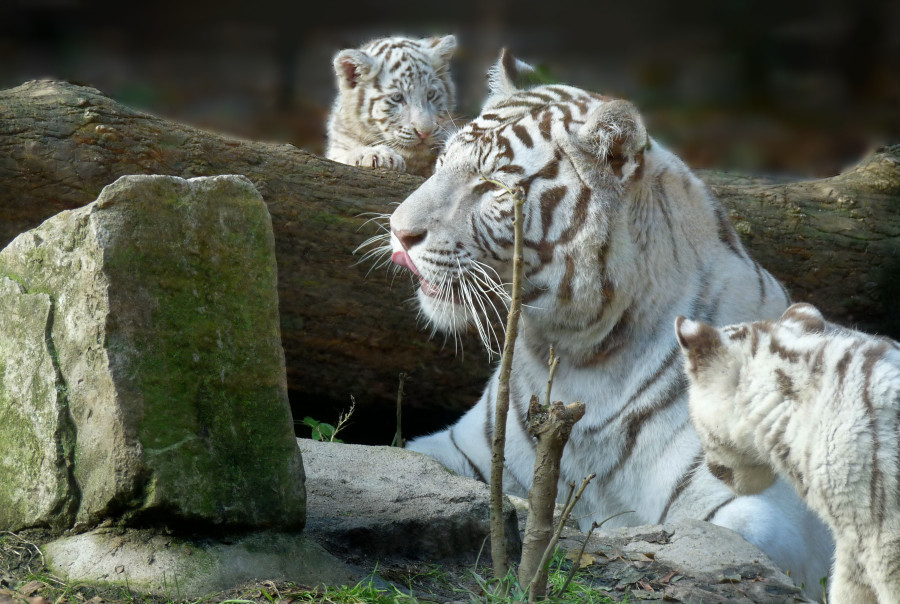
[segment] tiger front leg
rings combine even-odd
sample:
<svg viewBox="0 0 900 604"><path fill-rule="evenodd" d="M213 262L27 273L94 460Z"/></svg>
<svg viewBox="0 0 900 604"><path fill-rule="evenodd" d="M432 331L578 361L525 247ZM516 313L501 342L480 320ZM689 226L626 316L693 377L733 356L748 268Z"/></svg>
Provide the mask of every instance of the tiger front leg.
<svg viewBox="0 0 900 604"><path fill-rule="evenodd" d="M405 172L407 168L405 159L395 150L385 145L372 146L362 147L350 153L349 164L361 167L372 168L382 168Z"/></svg>

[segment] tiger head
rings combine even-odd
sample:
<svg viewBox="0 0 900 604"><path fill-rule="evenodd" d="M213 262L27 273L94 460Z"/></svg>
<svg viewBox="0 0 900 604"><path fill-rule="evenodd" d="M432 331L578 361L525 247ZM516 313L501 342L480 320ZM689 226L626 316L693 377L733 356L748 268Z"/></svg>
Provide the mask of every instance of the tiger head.
<svg viewBox="0 0 900 604"><path fill-rule="evenodd" d="M500 344L491 328L491 319L500 319L499 301L508 300L514 239L513 195L523 195L524 259L523 314L576 331L595 328L598 315L616 312L613 292L624 276L616 273L624 267L606 251L617 243L613 234L624 196L631 195L642 179L645 152L652 146L641 118L632 104L559 84L520 90L513 83L526 66L504 51L490 74L490 95L480 115L449 139L431 177L393 212L390 221L393 262L410 270L419 280L418 301L425 317L439 330L452 333L474 324L489 351Z"/></svg>
<svg viewBox="0 0 900 604"><path fill-rule="evenodd" d="M455 89L449 74L449 62L457 45L453 35L418 40L396 37L375 40L358 49L343 50L336 55L333 62L339 88L337 107L343 119L368 135L368 144L385 144L398 150L432 147L440 126L455 106Z"/></svg>
<svg viewBox="0 0 900 604"><path fill-rule="evenodd" d="M748 335L755 327L744 325L720 329L702 322L678 316L675 323L675 333L684 358L685 368L690 384L689 404L691 419L704 448L707 466L711 473L738 494L757 494L768 488L775 480L774 472L765 459L755 448L752 431L741 417L739 398L744 398L741 393L746 387L741 347L751 339Z"/></svg>

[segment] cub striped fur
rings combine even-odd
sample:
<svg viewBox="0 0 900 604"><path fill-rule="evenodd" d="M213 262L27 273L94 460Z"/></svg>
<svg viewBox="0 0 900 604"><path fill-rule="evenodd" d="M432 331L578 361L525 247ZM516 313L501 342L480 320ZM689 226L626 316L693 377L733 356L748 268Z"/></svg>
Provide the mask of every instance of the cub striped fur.
<svg viewBox="0 0 900 604"><path fill-rule="evenodd" d="M680 317L675 323L691 384L690 413L706 452L706 464L738 494L757 494L772 484L776 475L784 477L831 528L837 545L828 602L857 604L900 603L900 370L900 346L894 341L844 329L827 330L823 316L810 304L795 304L777 321L745 323L719 329Z"/></svg>
<svg viewBox="0 0 900 604"><path fill-rule="evenodd" d="M562 461L562 482L577 481L596 472L576 511L582 528L629 509L635 512L612 519L608 525L656 523L684 518L706 519L740 532L811 590L827 572L831 548L827 530L785 483L778 483L757 497L735 497L705 466L700 442L688 416L685 377L671 323L679 313L715 324L778 316L789 303L783 287L745 252L723 207L679 159L650 138L634 105L561 84L518 90L513 83L521 64L505 51L491 74L491 94L480 115L450 138L432 176L390 216L392 261L411 270L418 280L417 298L423 315L439 330L455 333L474 325L488 348L500 348L493 326L500 320L511 274L513 244L512 201L506 187L524 192L524 301L512 369L504 483L511 493L525 494L530 485L536 446L526 427L526 413L531 395L545 391L550 344L561 359L553 384L554 400L585 402L587 415L574 427ZM456 472L485 480L489 478L494 407L499 376L493 375L478 403L452 427L412 441L408 447L431 455Z"/></svg>
<svg viewBox="0 0 900 604"><path fill-rule="evenodd" d="M339 89L328 123L327 158L343 163L366 167L381 167L423 175L430 174L442 135L441 131L455 105L455 89L449 74L449 61L456 47L455 36L417 40L397 37L374 40L358 49L343 50L334 57L334 66Z"/></svg>

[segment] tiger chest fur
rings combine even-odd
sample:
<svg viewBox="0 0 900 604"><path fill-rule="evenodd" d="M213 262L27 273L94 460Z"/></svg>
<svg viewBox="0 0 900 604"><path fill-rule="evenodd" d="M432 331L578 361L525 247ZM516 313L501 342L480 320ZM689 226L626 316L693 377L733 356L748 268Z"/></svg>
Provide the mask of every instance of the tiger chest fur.
<svg viewBox="0 0 900 604"><path fill-rule="evenodd" d="M778 483L758 498L736 497L707 470L697 435L691 425L686 402L686 382L671 324L678 314L718 324L778 316L789 303L783 287L746 254L722 206L680 160L650 138L634 105L559 84L519 91L512 82L521 64L505 52L491 74L491 93L481 115L450 138L432 176L396 209L390 219L393 262L411 270L418 279L417 297L423 314L437 330L455 333L474 326L488 349L500 348L496 328L508 297L513 245L511 189L524 192L524 300L513 363L504 482L508 491L524 495L531 484L535 446L526 429L526 411L531 395L545 391L550 345L561 360L553 385L553 400L585 402L587 414L574 428L562 462L562 482L578 482L595 473L576 511L582 527L628 510L608 525L655 523L686 518L704 519L738 530L806 585L816 585L828 570L828 533L785 484ZM495 373L479 402L452 427L411 441L409 448L431 455L456 472L484 480L489 477L497 378Z"/></svg>

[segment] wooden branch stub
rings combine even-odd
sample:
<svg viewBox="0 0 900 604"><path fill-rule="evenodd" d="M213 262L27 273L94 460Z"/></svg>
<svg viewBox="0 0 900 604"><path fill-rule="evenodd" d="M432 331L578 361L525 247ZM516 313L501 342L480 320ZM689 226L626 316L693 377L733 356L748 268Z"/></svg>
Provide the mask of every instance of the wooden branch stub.
<svg viewBox="0 0 900 604"><path fill-rule="evenodd" d="M541 406L537 395L533 395L530 401L528 415L528 432L537 439L533 481L529 494L529 510L523 543L523 551L518 576L521 586L531 584L540 571L545 552L552 539L554 533L553 516L556 503L561 460L565 446L575 423L582 418L585 412L585 404L578 402L566 405L561 402L553 402L549 407ZM543 596L546 591L546 581L537 581L535 596Z"/></svg>

